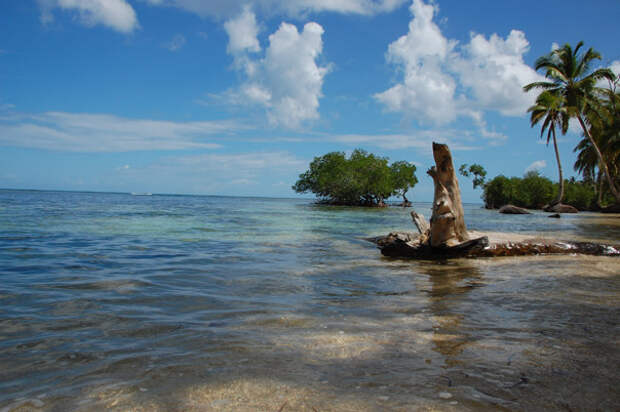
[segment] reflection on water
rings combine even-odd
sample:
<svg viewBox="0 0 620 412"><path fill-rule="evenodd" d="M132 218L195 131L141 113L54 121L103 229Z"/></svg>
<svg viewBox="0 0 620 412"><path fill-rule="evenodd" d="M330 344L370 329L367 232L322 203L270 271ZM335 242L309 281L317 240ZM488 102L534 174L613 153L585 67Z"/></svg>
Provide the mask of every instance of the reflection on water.
<svg viewBox="0 0 620 412"><path fill-rule="evenodd" d="M5 410L339 410L613 410L620 402L617 371L620 360L620 261L616 258L574 256L456 260L447 262L401 261L384 258L362 238L412 228L406 208L382 210L317 207L306 201L175 196L148 196L0 191L0 409ZM541 214L528 217L509 217L472 206L465 206L470 229L508 231L565 238L577 237L617 242L620 232L616 217L581 214L556 220ZM416 205L422 213L430 205Z"/></svg>
<svg viewBox="0 0 620 412"><path fill-rule="evenodd" d="M468 293L471 289L482 285L482 276L478 269L466 260L456 260L451 262L422 264L421 271L427 275L432 287L428 292L430 297L429 307L433 317L433 342L436 351L443 355L448 366L453 366L459 363L459 356L471 340L462 327L462 322L467 313L463 313L459 306L462 301L461 295Z"/></svg>

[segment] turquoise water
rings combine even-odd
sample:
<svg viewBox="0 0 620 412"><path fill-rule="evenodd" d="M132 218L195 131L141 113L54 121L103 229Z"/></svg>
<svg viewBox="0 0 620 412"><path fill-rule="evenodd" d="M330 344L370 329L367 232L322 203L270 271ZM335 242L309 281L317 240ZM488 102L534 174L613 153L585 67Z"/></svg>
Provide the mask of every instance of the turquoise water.
<svg viewBox="0 0 620 412"><path fill-rule="evenodd" d="M620 403L617 367L620 363L620 266L618 258L577 256L457 260L448 262L402 261L384 258L366 238L398 230L413 231L408 208L371 209L316 206L309 200L20 191L0 191L0 410L93 410L315 410L414 410L419 407L444 410L515 409L608 409ZM584 213L552 220L542 213L525 216L504 216L476 205L465 205L468 229L620 243L620 217ZM428 216L430 204L419 203L413 207ZM578 396L586 385L589 396Z"/></svg>

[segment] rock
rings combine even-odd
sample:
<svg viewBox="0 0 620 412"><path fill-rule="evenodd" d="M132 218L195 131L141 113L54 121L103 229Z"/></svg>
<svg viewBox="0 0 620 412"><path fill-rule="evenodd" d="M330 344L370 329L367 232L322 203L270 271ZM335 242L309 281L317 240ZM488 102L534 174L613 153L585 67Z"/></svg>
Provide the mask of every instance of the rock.
<svg viewBox="0 0 620 412"><path fill-rule="evenodd" d="M556 213L551 215L547 216L550 218L559 218L562 216L558 213Z"/></svg>
<svg viewBox="0 0 620 412"><path fill-rule="evenodd" d="M506 214L531 214L530 212L523 208L512 205L509 204L504 206L499 209L499 213Z"/></svg>
<svg viewBox="0 0 620 412"><path fill-rule="evenodd" d="M565 204L558 203L558 204L546 206L543 210L547 212L560 213L578 213L578 210L572 206Z"/></svg>

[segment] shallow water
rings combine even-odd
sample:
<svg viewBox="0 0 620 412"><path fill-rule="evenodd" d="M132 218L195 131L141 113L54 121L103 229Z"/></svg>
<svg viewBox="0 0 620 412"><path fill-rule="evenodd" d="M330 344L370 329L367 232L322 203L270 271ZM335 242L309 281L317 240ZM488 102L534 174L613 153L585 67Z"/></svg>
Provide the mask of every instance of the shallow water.
<svg viewBox="0 0 620 412"><path fill-rule="evenodd" d="M357 410L614 410L620 403L620 389L617 384L620 361L620 259L607 257L547 256L430 262L389 260L363 238L413 228L406 208L370 209L316 206L305 200L12 191L0 191L0 410ZM620 243L620 217L583 213L550 220L546 214L507 216L465 204L467 225L471 230L518 233L553 238ZM416 204L414 208L428 216L430 204Z"/></svg>

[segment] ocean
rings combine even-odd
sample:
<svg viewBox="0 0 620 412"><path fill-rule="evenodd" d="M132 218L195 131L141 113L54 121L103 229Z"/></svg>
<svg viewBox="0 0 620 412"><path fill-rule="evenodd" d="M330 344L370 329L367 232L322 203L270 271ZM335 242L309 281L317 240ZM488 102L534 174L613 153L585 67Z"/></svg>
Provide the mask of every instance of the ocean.
<svg viewBox="0 0 620 412"><path fill-rule="evenodd" d="M29 191L0 190L0 410L268 411L455 410L615 410L620 404L620 257L546 256L438 261L410 261L385 258L366 238L394 231L415 231L407 208L375 209L321 206L308 199L285 199ZM545 213L511 216L466 203L465 217L469 230L517 233L543 237L620 244L620 216L585 213L550 220ZM431 203L414 203L414 209L429 218Z"/></svg>

